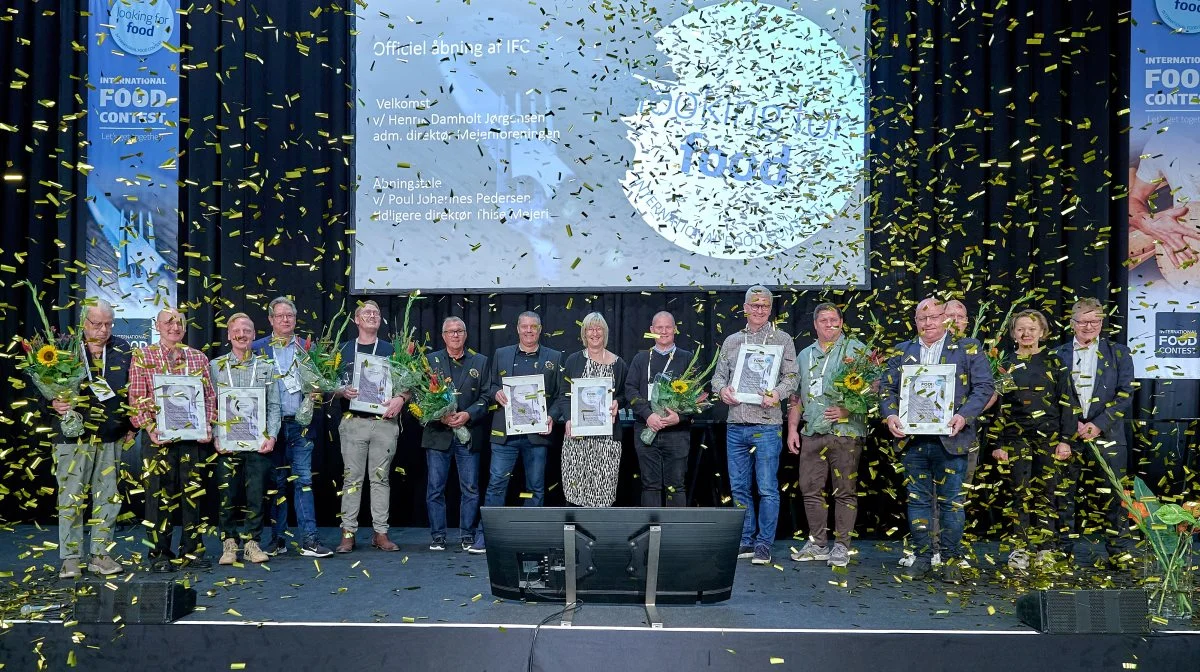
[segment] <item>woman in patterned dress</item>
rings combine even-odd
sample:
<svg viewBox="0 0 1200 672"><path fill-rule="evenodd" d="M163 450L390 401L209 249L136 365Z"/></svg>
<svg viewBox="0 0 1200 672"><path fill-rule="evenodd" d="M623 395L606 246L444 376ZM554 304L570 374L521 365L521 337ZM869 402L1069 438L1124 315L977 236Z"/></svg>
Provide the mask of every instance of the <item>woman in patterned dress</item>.
<svg viewBox="0 0 1200 672"><path fill-rule="evenodd" d="M560 370L559 389L565 393L559 395L551 411L552 415L557 422L565 424L565 436L562 452L562 484L567 501L578 506L599 507L611 506L615 498L622 447L620 441L620 425L616 422L617 410L624 402L623 393L627 367L623 359L606 349L610 330L603 316L594 312L584 317L581 328L581 339L586 349L569 355ZM608 419L612 425L612 431L600 436L575 436L572 432L573 419L571 415L571 381L578 378L597 378L612 378L613 401L608 410Z"/></svg>

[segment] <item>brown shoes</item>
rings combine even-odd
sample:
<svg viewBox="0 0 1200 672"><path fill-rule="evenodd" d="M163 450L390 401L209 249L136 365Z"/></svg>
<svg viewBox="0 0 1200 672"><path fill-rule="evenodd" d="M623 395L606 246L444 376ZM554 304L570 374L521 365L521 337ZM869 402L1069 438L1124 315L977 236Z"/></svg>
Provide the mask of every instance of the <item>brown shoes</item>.
<svg viewBox="0 0 1200 672"><path fill-rule="evenodd" d="M336 553L341 554L352 553L355 549L355 533L347 530L343 528L341 531L341 541L335 549Z"/></svg>
<svg viewBox="0 0 1200 672"><path fill-rule="evenodd" d="M399 547L389 539L386 533L374 533L372 539L371 546L380 550L389 552L398 551Z"/></svg>

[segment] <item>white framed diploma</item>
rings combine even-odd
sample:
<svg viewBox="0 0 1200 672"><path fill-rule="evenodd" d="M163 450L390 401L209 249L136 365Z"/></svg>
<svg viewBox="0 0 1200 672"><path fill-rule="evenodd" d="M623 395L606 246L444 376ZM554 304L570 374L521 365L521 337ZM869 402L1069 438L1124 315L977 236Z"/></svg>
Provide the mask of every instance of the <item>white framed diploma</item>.
<svg viewBox="0 0 1200 672"><path fill-rule="evenodd" d="M613 431L612 417L610 410L613 399L613 378L609 377L584 377L571 380L571 432L573 436L611 436Z"/></svg>
<svg viewBox="0 0 1200 672"><path fill-rule="evenodd" d="M203 378L199 376L154 374L153 379L155 404L157 408L156 419L156 429L161 441L192 440L202 440L208 436L207 418L204 391Z"/></svg>
<svg viewBox="0 0 1200 672"><path fill-rule="evenodd" d="M266 414L266 389L262 387L225 387L217 391L218 422L214 429L214 439L221 450L234 451L257 451L265 440Z"/></svg>
<svg viewBox="0 0 1200 672"><path fill-rule="evenodd" d="M549 430L549 415L547 405L545 380L542 374L524 376L510 376L502 378L502 389L508 400L504 407L506 435L541 434Z"/></svg>
<svg viewBox="0 0 1200 672"><path fill-rule="evenodd" d="M904 365L901 370L899 416L905 434L928 435L950 435L949 423L954 414L956 375L956 366L952 364L936 364L932 365Z"/></svg>
<svg viewBox="0 0 1200 672"><path fill-rule="evenodd" d="M762 395L776 386L783 357L783 345L753 344L743 343L738 350L733 376L731 382L735 398L742 403L762 404Z"/></svg>
<svg viewBox="0 0 1200 672"><path fill-rule="evenodd" d="M391 363L387 357L357 352L353 368L351 386L358 390L357 397L350 400L349 409L356 411L381 415L385 412L387 402L393 397L392 388Z"/></svg>

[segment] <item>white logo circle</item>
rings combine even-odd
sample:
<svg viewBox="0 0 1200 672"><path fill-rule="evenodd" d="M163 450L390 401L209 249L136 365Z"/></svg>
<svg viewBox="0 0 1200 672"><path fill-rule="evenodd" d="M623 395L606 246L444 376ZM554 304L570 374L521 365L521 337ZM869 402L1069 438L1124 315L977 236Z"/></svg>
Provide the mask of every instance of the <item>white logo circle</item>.
<svg viewBox="0 0 1200 672"><path fill-rule="evenodd" d="M116 0L109 13L110 34L118 46L128 54L138 56L147 56L160 50L165 42L169 41L174 28L174 12L168 0Z"/></svg>
<svg viewBox="0 0 1200 672"><path fill-rule="evenodd" d="M865 93L859 73L836 40L812 21L785 8L755 3L727 3L689 12L655 34L676 78L674 82L646 80L656 94L641 102L637 114L624 118L637 154L622 183L628 199L653 229L677 246L711 257L734 259L761 258L802 244L842 211L860 183L864 149Z"/></svg>

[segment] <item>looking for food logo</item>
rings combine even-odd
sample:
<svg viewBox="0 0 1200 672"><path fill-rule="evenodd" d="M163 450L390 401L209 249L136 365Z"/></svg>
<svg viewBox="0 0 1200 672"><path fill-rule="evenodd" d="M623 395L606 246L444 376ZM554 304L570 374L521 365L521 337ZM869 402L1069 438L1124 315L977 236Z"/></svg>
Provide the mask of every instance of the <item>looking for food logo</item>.
<svg viewBox="0 0 1200 672"><path fill-rule="evenodd" d="M706 256L731 259L757 259L800 245L844 212L860 181L864 147L864 89L857 71L836 40L810 20L787 9L761 3L735 2L707 7L681 17L655 34L676 78L673 82L645 79L655 94L640 102L637 114L623 118L637 155L622 182L627 198L654 230L678 246Z"/></svg>

